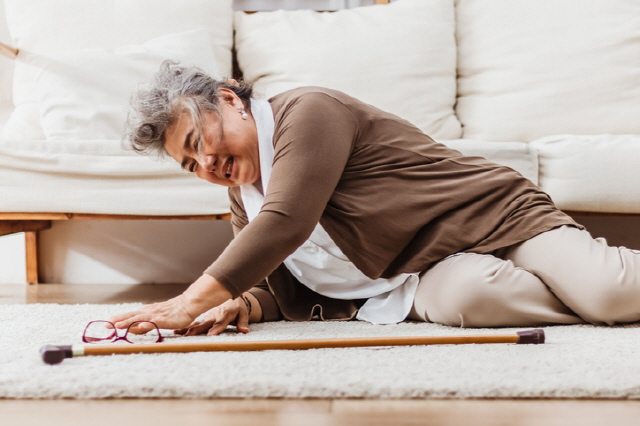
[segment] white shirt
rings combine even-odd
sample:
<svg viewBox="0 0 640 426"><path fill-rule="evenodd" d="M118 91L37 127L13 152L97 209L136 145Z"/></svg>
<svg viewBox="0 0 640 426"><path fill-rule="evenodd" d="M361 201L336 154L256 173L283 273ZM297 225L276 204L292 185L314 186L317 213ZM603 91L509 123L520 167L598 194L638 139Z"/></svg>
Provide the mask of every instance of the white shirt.
<svg viewBox="0 0 640 426"><path fill-rule="evenodd" d="M293 253L284 261L285 267L303 284L319 294L336 299L368 299L358 312L357 318L377 324L384 324L401 322L407 317L412 305L419 279L417 274L400 274L388 279L381 278L373 280L362 273L343 253L319 223L318 223L309 238ZM257 125L260 163L263 192L267 193L274 155L274 150L272 142L275 124L271 107L267 101L252 100L252 114ZM264 196L252 183L240 186L242 198L249 222L253 220L259 213L264 201Z"/></svg>

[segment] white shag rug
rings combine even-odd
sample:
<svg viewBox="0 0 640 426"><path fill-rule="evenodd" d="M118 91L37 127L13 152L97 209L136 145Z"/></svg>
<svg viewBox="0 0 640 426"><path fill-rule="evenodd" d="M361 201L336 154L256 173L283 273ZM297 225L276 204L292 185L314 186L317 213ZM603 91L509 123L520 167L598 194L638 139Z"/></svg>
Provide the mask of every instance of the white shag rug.
<svg viewBox="0 0 640 426"><path fill-rule="evenodd" d="M359 398L640 398L640 327L636 324L616 327L574 326L545 327L547 343L540 345L499 344L422 346L382 348L356 348L283 351L96 356L67 359L61 364L52 366L42 363L38 349L45 344L81 344L81 334L87 322L135 309L140 304L90 305L29 304L25 305L0 305L0 398L114 398L147 397L206 398L220 397ZM396 325L376 326L363 322L281 322L253 324L247 336L229 332L217 337L170 337L167 341L175 342L292 339L379 336L492 334L513 333L521 329L461 329L422 323L403 323Z"/></svg>

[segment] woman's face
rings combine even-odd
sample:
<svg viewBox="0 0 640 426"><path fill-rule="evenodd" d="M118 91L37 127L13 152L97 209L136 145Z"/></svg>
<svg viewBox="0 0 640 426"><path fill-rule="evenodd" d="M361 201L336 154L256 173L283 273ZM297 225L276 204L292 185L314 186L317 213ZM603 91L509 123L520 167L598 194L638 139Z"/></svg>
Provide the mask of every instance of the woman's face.
<svg viewBox="0 0 640 426"><path fill-rule="evenodd" d="M231 90L221 89L219 105L221 117L215 112L205 112L202 118L202 133L201 135L189 112L184 110L178 120L167 128L165 136L165 151L186 170L194 173L200 178L212 183L231 187L255 183L260 177L260 171L257 130L253 116L243 119L240 111L245 110L241 101Z"/></svg>

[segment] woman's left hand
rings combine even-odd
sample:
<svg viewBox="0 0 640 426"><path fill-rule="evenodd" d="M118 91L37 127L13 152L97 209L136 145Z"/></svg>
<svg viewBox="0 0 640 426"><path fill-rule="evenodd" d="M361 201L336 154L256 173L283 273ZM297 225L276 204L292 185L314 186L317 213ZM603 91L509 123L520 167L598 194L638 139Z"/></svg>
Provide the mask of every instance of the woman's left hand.
<svg viewBox="0 0 640 426"><path fill-rule="evenodd" d="M202 313L231 299L231 293L218 281L214 278L205 274L197 280L182 294L167 301L148 305L143 307L139 310L111 317L110 321L119 329L127 328L135 321L149 321L154 323L161 329L180 329L188 326ZM149 324L139 324L132 327L130 331L136 334L143 334L154 328Z"/></svg>
<svg viewBox="0 0 640 426"><path fill-rule="evenodd" d="M241 298L229 300L207 312L201 321L195 321L185 328L174 330L176 334L191 336L205 333L209 336L218 335L225 331L229 325L235 325L238 332L245 334L249 332L249 315L247 307Z"/></svg>

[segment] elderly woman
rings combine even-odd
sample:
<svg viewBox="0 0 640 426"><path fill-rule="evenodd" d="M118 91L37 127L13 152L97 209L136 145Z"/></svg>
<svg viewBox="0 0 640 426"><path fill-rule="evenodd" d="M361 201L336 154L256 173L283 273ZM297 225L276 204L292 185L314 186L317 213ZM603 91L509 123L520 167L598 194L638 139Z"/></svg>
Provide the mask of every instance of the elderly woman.
<svg viewBox="0 0 640 426"><path fill-rule="evenodd" d="M252 88L244 83L216 81L199 70L165 62L151 87L134 96L128 139L136 152L168 154L185 169L210 183L228 186L235 237L217 260L184 293L173 299L111 318L120 329L136 321L153 321L161 328L177 329L180 334L220 334L230 323L246 334L250 322L278 320L349 320L355 318L378 324L394 323L409 319L465 327L521 326L582 323L607 324L640 320L640 255L628 249L608 246L555 207L549 196L514 170L477 157L467 157L434 141L408 122L339 92L319 87L297 88L264 101L252 99ZM135 333L149 330L143 323L132 328ZM380 89L395 90L392 85Z"/></svg>

